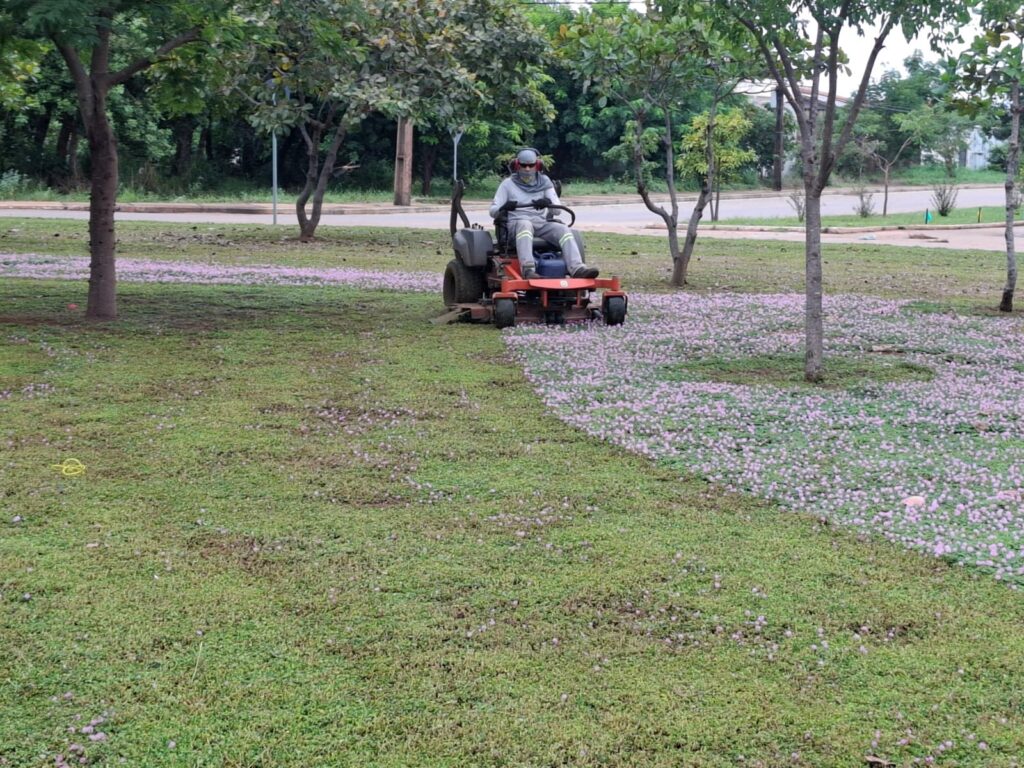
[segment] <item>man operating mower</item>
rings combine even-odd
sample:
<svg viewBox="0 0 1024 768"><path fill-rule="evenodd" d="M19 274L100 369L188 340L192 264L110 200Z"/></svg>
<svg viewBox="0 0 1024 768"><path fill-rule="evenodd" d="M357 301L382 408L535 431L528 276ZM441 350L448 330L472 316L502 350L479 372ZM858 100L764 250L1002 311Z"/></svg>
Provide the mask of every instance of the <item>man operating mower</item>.
<svg viewBox="0 0 1024 768"><path fill-rule="evenodd" d="M489 211L491 217L495 218L503 211L508 211L508 227L510 236L515 238L516 250L524 280L537 277L533 245L534 237L540 238L561 250L569 276L576 278L597 278L599 270L584 263L578 246L570 228L549 218L548 206L561 204L551 181L543 172L544 168L539 152L533 148L524 148L518 151L512 166L512 174L500 184Z"/></svg>

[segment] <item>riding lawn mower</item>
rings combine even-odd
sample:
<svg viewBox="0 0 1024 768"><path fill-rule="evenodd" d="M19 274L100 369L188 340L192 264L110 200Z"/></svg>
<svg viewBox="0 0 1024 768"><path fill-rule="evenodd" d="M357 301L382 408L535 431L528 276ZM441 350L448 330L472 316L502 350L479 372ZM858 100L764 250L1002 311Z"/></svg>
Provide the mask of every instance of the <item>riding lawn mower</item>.
<svg viewBox="0 0 1024 768"><path fill-rule="evenodd" d="M480 322L493 322L497 328L511 327L519 323L561 324L602 319L607 326L623 324L627 311L628 296L621 289L619 278L571 278L558 246L536 237L533 242L537 276L530 279L524 279L504 210L495 220L495 236L478 224L471 225L462 205L465 184L461 180L456 183L451 206L450 229L455 256L446 267L443 283L443 297L451 318ZM565 211L570 217L569 228L575 223L575 213L564 205L549 205L549 209ZM571 231L585 261L582 237L575 229ZM596 301L593 293L600 289L602 293Z"/></svg>

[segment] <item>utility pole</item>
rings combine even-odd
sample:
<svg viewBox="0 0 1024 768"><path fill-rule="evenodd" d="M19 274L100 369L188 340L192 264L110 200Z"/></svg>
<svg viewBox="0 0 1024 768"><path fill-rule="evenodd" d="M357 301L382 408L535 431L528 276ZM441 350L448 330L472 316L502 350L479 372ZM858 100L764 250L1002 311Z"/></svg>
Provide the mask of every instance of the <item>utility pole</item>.
<svg viewBox="0 0 1024 768"><path fill-rule="evenodd" d="M413 153L413 124L408 118L399 118L397 128L395 169L394 178L394 206L411 206L412 161Z"/></svg>

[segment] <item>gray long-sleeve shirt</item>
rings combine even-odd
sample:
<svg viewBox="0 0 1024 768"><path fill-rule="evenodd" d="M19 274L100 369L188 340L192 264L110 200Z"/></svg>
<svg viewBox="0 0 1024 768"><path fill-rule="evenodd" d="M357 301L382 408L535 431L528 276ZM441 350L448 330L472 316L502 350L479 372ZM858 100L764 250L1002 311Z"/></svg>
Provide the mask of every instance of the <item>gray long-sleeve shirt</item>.
<svg viewBox="0 0 1024 768"><path fill-rule="evenodd" d="M495 219L504 204L510 200L515 200L519 206L514 210L509 212L509 223L524 219L531 219L539 223L547 220L549 211L545 209L536 209L532 207L532 200L543 197L556 206L561 204L553 185L547 176L541 175L542 182L547 182L547 186L543 191L539 190L530 192L517 185L511 177L504 179L499 186L489 210L490 216Z"/></svg>

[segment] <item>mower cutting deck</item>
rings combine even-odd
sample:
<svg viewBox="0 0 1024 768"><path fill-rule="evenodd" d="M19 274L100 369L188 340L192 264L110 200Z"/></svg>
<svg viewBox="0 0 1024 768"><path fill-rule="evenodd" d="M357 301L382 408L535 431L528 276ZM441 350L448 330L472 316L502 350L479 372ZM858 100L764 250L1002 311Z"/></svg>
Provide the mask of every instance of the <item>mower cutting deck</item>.
<svg viewBox="0 0 1024 768"><path fill-rule="evenodd" d="M572 278L567 275L565 264L557 247L535 237L534 247L538 276L524 280L513 242L509 239L504 215L495 220L496 238L477 224L471 226L461 203L465 183L458 181L452 201L450 228L455 256L446 267L443 285L444 304L450 309L448 318L482 322L493 322L498 329L522 323L560 324L601 319L608 325L618 325L624 322L627 311L628 296L621 289L619 278ZM575 221L575 214L568 207L551 205L552 209L563 210L571 216L570 228ZM573 230L580 252L585 256L582 238ZM599 301L595 301L594 293L601 290ZM464 228L457 228L460 218Z"/></svg>

